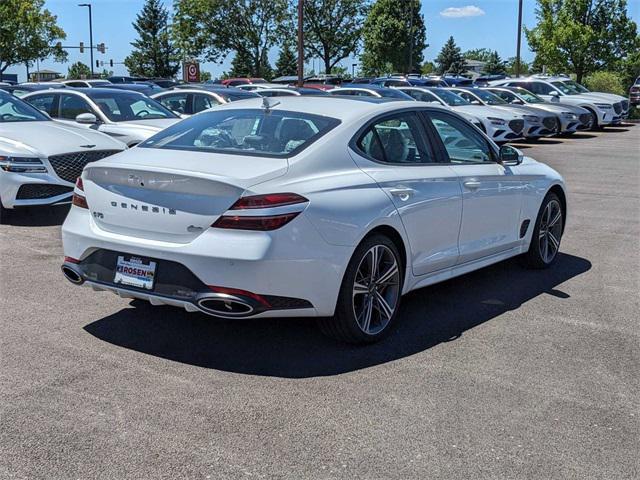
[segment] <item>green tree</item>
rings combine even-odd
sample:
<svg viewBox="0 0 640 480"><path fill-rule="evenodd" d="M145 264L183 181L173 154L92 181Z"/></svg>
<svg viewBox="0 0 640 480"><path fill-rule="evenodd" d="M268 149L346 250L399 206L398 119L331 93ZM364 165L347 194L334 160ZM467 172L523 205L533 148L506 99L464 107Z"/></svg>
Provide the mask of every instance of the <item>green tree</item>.
<svg viewBox="0 0 640 480"><path fill-rule="evenodd" d="M100 74L100 78L105 79L109 78L109 77L113 76L114 72L110 70L104 69L103 70Z"/></svg>
<svg viewBox="0 0 640 480"><path fill-rule="evenodd" d="M293 48L292 43L289 39L285 39L281 47L280 52L275 65L275 71L274 76L291 76L297 74L297 55Z"/></svg>
<svg viewBox="0 0 640 480"><path fill-rule="evenodd" d="M635 49L640 48L637 36L637 27L627 14L627 0L537 0L538 4L536 11L537 25L531 29L524 29L530 49L536 53L535 63L544 65L552 71L570 71L576 74L576 81L581 82L583 77L594 71L611 68Z"/></svg>
<svg viewBox="0 0 640 480"><path fill-rule="evenodd" d="M203 71L201 71L200 74L200 80L201 82L205 82L212 79L212 75L211 72Z"/></svg>
<svg viewBox="0 0 640 480"><path fill-rule="evenodd" d="M488 62L492 53L491 49L483 48L479 48L477 49L472 49L464 52L463 55L464 59L475 60L484 62Z"/></svg>
<svg viewBox="0 0 640 480"><path fill-rule="evenodd" d="M621 76L623 85L624 85L626 92L634 82L636 78L640 76L640 50L636 50L628 55L626 58L621 61L618 70Z"/></svg>
<svg viewBox="0 0 640 480"><path fill-rule="evenodd" d="M484 67L484 71L489 74L506 74L506 62L502 60L497 51L492 51L489 56Z"/></svg>
<svg viewBox="0 0 640 480"><path fill-rule="evenodd" d="M159 0L146 0L141 12L137 15L136 20L133 24L139 38L132 42L133 50L130 55L126 57L124 62L130 74L135 75L153 77L173 77L177 72L179 68L177 52L169 33L168 12Z"/></svg>
<svg viewBox="0 0 640 480"><path fill-rule="evenodd" d="M505 69L507 74L511 76L515 76L517 70L516 65L517 67L517 61L516 57L510 57L506 63ZM521 59L520 62L520 74L525 75L529 73L531 68L529 64Z"/></svg>
<svg viewBox="0 0 640 480"><path fill-rule="evenodd" d="M591 74L584 79L585 86L593 91L612 93L620 95L626 95L627 89L624 87L622 79L620 75L614 72L600 71Z"/></svg>
<svg viewBox="0 0 640 480"><path fill-rule="evenodd" d="M174 34L183 55L191 57L203 57L206 61L221 62L232 51L242 56L242 67L246 66L245 60L250 62L250 75L258 77L268 77L271 73L267 58L269 51L285 35L290 35L291 23L288 0L176 0L174 6L176 13L174 20Z"/></svg>
<svg viewBox="0 0 640 480"><path fill-rule="evenodd" d="M36 60L42 60L52 56L57 61L66 61L67 53L61 48L53 45L59 40L64 40L66 36L64 30L57 25L57 17L48 10L43 8L45 0L0 0L0 73L4 72L9 66L30 64Z"/></svg>
<svg viewBox="0 0 640 480"><path fill-rule="evenodd" d="M421 0L377 0L372 6L364 23L363 31L363 52L360 58L363 75L377 75L385 73L392 73L388 69L401 72L408 72L419 68L423 60L423 52L426 47L426 30L423 17L420 13Z"/></svg>
<svg viewBox="0 0 640 480"><path fill-rule="evenodd" d="M306 0L304 4L304 16L305 48L307 58L318 57L323 60L325 73L329 74L334 66L342 60L357 52L362 32L362 28L367 11L368 2L364 0Z"/></svg>
<svg viewBox="0 0 640 480"><path fill-rule="evenodd" d="M460 74L466 71L465 60L461 53L460 49L456 44L453 37L451 35L441 50L435 61L438 67L438 73L442 74L447 73Z"/></svg>
<svg viewBox="0 0 640 480"><path fill-rule="evenodd" d="M83 63L78 61L70 66L68 70L67 79L83 79L91 77L91 71L89 67Z"/></svg>
<svg viewBox="0 0 640 480"><path fill-rule="evenodd" d="M229 73L229 77L261 77L269 79L273 76L273 71L268 61L267 53L265 52L258 65L254 64L254 59L251 52L241 47L235 54L231 64L231 69Z"/></svg>
<svg viewBox="0 0 640 480"><path fill-rule="evenodd" d="M436 71L436 67L434 63L430 61L426 61L422 66L421 68L421 72L423 75L427 75L432 73Z"/></svg>

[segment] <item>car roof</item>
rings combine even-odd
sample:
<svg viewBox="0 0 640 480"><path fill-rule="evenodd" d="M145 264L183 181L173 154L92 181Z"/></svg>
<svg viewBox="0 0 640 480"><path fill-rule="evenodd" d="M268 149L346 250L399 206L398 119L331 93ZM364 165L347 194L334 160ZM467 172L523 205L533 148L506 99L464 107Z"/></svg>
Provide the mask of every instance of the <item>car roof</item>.
<svg viewBox="0 0 640 480"><path fill-rule="evenodd" d="M336 118L346 122L352 121L370 113L378 111L382 113L405 107L416 107L416 103L413 99L405 101L386 98L356 97L325 95L317 96L289 96L262 98L240 102L233 102L216 107L217 109L228 108L240 109L253 108L261 108L265 99L274 101L271 110L287 110Z"/></svg>

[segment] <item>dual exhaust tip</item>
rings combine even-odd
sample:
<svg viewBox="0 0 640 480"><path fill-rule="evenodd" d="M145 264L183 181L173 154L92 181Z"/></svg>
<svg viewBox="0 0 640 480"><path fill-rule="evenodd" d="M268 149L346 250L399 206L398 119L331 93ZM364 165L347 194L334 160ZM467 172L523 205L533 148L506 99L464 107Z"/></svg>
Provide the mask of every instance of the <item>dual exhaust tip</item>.
<svg viewBox="0 0 640 480"><path fill-rule="evenodd" d="M211 315L228 318L245 317L259 312L265 308L254 300L240 296L220 293L204 294L197 299L196 304L202 312ZM82 285L85 281L83 272L72 264L66 263L61 266L62 273L68 281L75 285Z"/></svg>
<svg viewBox="0 0 640 480"><path fill-rule="evenodd" d="M61 267L62 272L66 279L72 283L76 285L80 285L84 283L84 279L83 275L80 270L65 262Z"/></svg>

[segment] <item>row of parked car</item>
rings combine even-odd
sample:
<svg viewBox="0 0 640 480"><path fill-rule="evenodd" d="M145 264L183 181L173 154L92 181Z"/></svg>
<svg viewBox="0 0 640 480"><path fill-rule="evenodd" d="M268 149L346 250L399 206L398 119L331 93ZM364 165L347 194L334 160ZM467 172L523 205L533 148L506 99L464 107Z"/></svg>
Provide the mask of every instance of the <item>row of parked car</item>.
<svg viewBox="0 0 640 480"><path fill-rule="evenodd" d="M70 201L74 182L87 164L134 146L184 118L226 103L261 98L292 96L325 96L381 98L390 101L427 102L455 112L482 131L497 144L523 138L532 139L555 135L568 135L580 130L599 128L620 123L629 113L628 99L611 94L591 92L566 77L536 77L492 80L486 87L450 86L441 78L425 78L421 85L415 78L386 77L378 79L361 79L359 83L337 85L331 81L311 81L301 88L255 79L231 79L225 83L179 84L175 82L161 86L145 80L115 83L102 80L74 80L61 83L31 83L16 85L0 85L0 223L14 207L57 204Z"/></svg>

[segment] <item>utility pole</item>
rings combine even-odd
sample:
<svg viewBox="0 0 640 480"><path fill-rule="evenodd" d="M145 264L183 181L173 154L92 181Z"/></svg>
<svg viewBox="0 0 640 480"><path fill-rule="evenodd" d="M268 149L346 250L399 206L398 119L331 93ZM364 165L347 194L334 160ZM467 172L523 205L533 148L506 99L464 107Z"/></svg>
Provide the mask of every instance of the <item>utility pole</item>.
<svg viewBox="0 0 640 480"><path fill-rule="evenodd" d="M521 72L521 43L522 21L522 6L523 0L519 0L518 13L518 22L517 41L516 64L516 77L519 77Z"/></svg>
<svg viewBox="0 0 640 480"><path fill-rule="evenodd" d="M413 57L412 59L413 51L413 0L408 2L409 6L409 43L408 64L408 68L406 73L408 74L412 72L413 62Z"/></svg>
<svg viewBox="0 0 640 480"><path fill-rule="evenodd" d="M304 4L304 0L298 0L298 51L297 74L298 78L297 81L298 87L303 87L304 65L304 50L303 27Z"/></svg>
<svg viewBox="0 0 640 480"><path fill-rule="evenodd" d="M92 28L92 5L89 3L85 3L77 5L83 7L88 7L89 11L89 23L90 43L90 47L89 45L90 50L91 78L93 78L94 74L94 60L93 51L94 45L93 47Z"/></svg>

